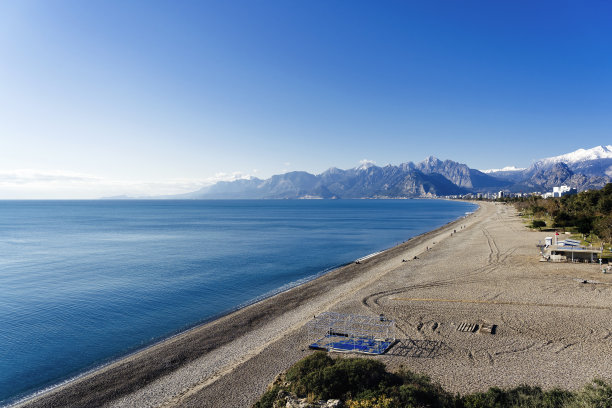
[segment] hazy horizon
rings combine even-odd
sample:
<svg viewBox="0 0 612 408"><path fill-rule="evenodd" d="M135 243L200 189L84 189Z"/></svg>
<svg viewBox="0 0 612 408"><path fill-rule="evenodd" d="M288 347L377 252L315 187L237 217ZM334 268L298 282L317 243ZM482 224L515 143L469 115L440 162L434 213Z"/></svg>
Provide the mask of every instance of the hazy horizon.
<svg viewBox="0 0 612 408"><path fill-rule="evenodd" d="M137 2L8 1L0 3L0 100L0 132L3 136L3 160L0 166L0 199L91 198L121 195L142 196L186 193L218 181L250 176L261 178L296 170L318 174L330 167L353 168L366 159L381 165L421 161L430 155L463 163L475 169L527 167L535 160L609 143L612 126L612 56L609 52L611 2L530 2L444 1L421 3L235 1Z"/></svg>

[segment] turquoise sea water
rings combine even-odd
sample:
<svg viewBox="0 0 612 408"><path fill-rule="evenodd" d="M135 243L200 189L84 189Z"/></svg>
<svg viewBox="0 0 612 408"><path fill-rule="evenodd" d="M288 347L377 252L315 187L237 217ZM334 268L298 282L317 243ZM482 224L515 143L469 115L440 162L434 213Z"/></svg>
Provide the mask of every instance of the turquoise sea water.
<svg viewBox="0 0 612 408"><path fill-rule="evenodd" d="M365 255L388 248L417 235L440 226L475 209L473 204L435 200L236 200L232 201L0 201L0 405L67 379L159 340L306 280Z"/></svg>

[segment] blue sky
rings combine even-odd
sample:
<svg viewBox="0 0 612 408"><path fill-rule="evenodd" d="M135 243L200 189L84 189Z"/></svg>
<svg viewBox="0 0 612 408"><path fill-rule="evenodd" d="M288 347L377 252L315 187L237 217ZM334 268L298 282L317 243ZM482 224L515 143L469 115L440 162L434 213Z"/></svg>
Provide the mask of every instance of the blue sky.
<svg viewBox="0 0 612 408"><path fill-rule="evenodd" d="M381 165L423 160L428 155L451 159L482 169L513 165L525 167L537 159L609 143L612 126L612 3L608 1L322 1L55 1L7 0L0 2L0 129L2 152L0 167L0 198L82 198L121 194L164 194L191 191L215 180L250 175L264 178L284 171L301 170L318 173L330 167L351 168L365 158Z"/></svg>

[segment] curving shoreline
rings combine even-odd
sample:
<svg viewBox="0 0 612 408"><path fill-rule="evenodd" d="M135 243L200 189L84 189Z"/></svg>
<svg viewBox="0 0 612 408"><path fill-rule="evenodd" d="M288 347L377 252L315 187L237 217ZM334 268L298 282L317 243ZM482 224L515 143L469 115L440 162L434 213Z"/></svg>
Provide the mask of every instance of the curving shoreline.
<svg viewBox="0 0 612 408"><path fill-rule="evenodd" d="M286 315L288 311L307 307L317 313L322 304L329 304L328 298L313 303L313 299L324 298L328 287L363 285L371 266L410 248L416 248L424 242L462 222L465 216L441 227L413 238L395 247L390 248L358 265L352 264L342 266L314 279L237 310L212 321L199 325L64 383L12 405L20 407L97 406L115 403L122 407L127 403L126 398L133 398L134 394L143 393L143 389L159 387L159 379L172 376L185 377L185 373L177 373L195 364L202 365L200 360L207 359L206 383L236 365L236 361L212 356L213 352L236 342L248 334L258 333L272 321ZM180 395L185 387L190 388L194 384L184 384L172 391L164 384L164 394L154 398L147 398L146 406L156 406L155 400ZM275 331L276 335L282 335L292 327L287 325L282 331ZM240 355L250 355L238 353L233 360L244 360ZM198 384L202 384L202 375L196 375ZM259 339L250 338L250 343L260 343ZM136 406L143 406L141 398ZM250 344L245 349L252 349Z"/></svg>
<svg viewBox="0 0 612 408"><path fill-rule="evenodd" d="M540 263L535 244L549 233L528 230L511 206L484 202L478 212L455 225L466 226L451 236L452 226L365 262L366 277L359 282L359 277L344 286L331 288L333 294L326 303L315 300L302 307L319 312L327 310L338 312L377 315L381 313L395 321L399 342L383 356L369 356L386 364L390 370L404 368L427 375L453 393L485 391L490 387L513 387L526 384L549 389L557 387L573 390L581 388L595 378L612 379L612 324L608 316L612 310L612 276L600 274L599 265ZM174 396L163 395L164 385L162 381L146 390L118 400L109 406L234 407L249 407L260 397L271 382L297 360L312 352L306 348L312 339L302 325L313 317L303 313L300 321L292 309L267 327L279 330L278 334L252 351L216 376L203 377ZM461 331L462 323L496 325L495 334ZM247 351L237 341L224 350L230 354ZM258 333L250 341L265 338L265 333ZM402 263L419 252L419 259ZM606 284L583 284L590 279ZM183 373L193 380L199 373Z"/></svg>
<svg viewBox="0 0 612 408"><path fill-rule="evenodd" d="M337 269L317 279L262 301L177 337L21 405L31 407L79 406L136 407L250 407L276 377L309 352L308 346L313 340L304 325L316 314L326 311L385 316L396 321L398 342L386 355L366 357L380 360L392 370L402 367L427 375L453 393L484 391L493 386L512 387L524 384L553 388L578 389L595 378L612 379L612 325L609 316L612 311L612 275L602 275L598 264L540 263L535 244L549 233L528 230L512 207L494 203L482 203L480 209L471 215L419 236L369 259ZM494 334L461 331L464 323L496 325Z"/></svg>

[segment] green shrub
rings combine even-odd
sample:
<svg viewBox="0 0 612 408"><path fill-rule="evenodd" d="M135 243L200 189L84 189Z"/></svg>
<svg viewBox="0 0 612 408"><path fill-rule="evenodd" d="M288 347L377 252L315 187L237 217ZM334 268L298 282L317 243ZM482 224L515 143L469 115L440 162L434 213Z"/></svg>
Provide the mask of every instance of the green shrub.
<svg viewBox="0 0 612 408"><path fill-rule="evenodd" d="M439 385L431 382L429 377L401 369L396 373L389 373L381 362L372 359L344 358L332 359L324 352L317 352L301 360L288 370L284 378L280 377L253 407L258 408L274 408L286 405L284 398L289 392L311 401L333 399L344 400L349 407L360 408L399 408L420 407L443 408L612 408L612 387L602 380L595 380L578 392L556 389L545 391L539 387L524 385L508 389L493 387L486 391L469 394L462 396L450 394Z"/></svg>
<svg viewBox="0 0 612 408"><path fill-rule="evenodd" d="M558 389L544 392L540 387L523 385L515 388L503 390L494 386L484 393L475 393L467 395L462 398L462 405L466 408L504 408L508 407L517 408L555 408L562 407L574 398L571 392Z"/></svg>
<svg viewBox="0 0 612 408"><path fill-rule="evenodd" d="M567 406L569 408L612 408L612 389L610 385L599 379L595 379L592 383L587 385L579 392L577 394L572 404Z"/></svg>
<svg viewBox="0 0 612 408"><path fill-rule="evenodd" d="M328 356L326 352L318 351L294 364L287 372L286 377L287 381L296 382L307 376L308 374L319 371L323 368L334 365L334 360Z"/></svg>
<svg viewBox="0 0 612 408"><path fill-rule="evenodd" d="M444 390L437 384L432 383L428 376L407 371L402 368L397 374L401 381L401 386L390 389L387 393L399 406L404 407L420 406L437 407L454 407L455 405L453 396Z"/></svg>
<svg viewBox="0 0 612 408"><path fill-rule="evenodd" d="M324 353L316 353L302 360L289 370L286 377L291 383L290 390L299 396L317 399L345 398L359 395L367 391L371 395L373 390L377 390L393 382L394 376L386 371L384 364L377 361L353 358L333 360Z"/></svg>
<svg viewBox="0 0 612 408"><path fill-rule="evenodd" d="M253 408L274 408L274 402L277 400L280 389L281 390L279 386L274 386L266 391L259 401L254 404Z"/></svg>

